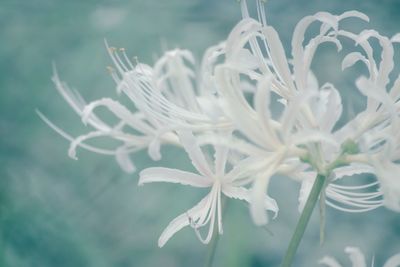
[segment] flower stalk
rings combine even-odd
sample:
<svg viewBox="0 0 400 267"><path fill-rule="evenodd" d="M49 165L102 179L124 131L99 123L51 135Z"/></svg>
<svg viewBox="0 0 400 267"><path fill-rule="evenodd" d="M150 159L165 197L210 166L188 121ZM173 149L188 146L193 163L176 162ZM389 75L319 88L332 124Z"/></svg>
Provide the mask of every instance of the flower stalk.
<svg viewBox="0 0 400 267"><path fill-rule="evenodd" d="M212 266L216 251L218 242L220 237L217 227L215 227L213 232L213 236L210 243L207 248L207 253L205 262L204 266L207 267L212 267Z"/></svg>
<svg viewBox="0 0 400 267"><path fill-rule="evenodd" d="M310 219L312 213L322 191L324 187L325 182L328 176L326 175L318 174L316 178L310 193L295 230L290 242L281 266L282 267L289 267L292 265L293 259L295 255L304 233Z"/></svg>
<svg viewBox="0 0 400 267"><path fill-rule="evenodd" d="M217 227L214 227L212 235L213 235L211 240L209 244L208 243L206 258L204 266L207 267L212 267L212 266L216 252L217 247L220 236L219 232ZM221 204L222 214L223 218L227 210L227 199L226 197L222 197L221 200Z"/></svg>

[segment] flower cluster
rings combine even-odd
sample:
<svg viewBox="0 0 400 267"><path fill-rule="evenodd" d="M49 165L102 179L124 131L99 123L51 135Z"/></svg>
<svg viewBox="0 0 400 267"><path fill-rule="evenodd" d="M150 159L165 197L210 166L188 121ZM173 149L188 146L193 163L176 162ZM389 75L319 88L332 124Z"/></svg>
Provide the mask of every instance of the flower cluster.
<svg viewBox="0 0 400 267"><path fill-rule="evenodd" d="M303 208L317 174L327 177L320 200L327 205L343 211L364 212L383 206L400 212L400 181L396 174L400 171L400 123L399 119L400 97L400 78L390 81L394 65L394 45L400 41L400 35L389 38L373 30L366 30L356 33L343 29L341 25L343 20L369 20L367 16L357 11L351 11L338 15L322 12L303 18L294 29L291 45L291 57L287 57L284 47L276 30L267 23L262 1L257 1L257 20L251 17L245 0L241 0L242 18L232 30L226 40L207 49L199 66L189 51L178 49L168 51L152 66L129 60L124 50L106 45L114 65L109 71L116 84L116 91L126 96L134 103L136 110L130 110L116 100L104 98L87 104L77 92L70 90L55 73L53 80L60 93L87 125L95 130L76 138L70 136L41 115L48 124L71 141L69 155L76 159L76 149L80 147L102 154L113 155L124 170L130 172L135 170L130 154L146 148L151 159L158 160L162 157L161 149L164 144L175 145L185 150L197 173L158 167L149 168L140 172L139 185L154 182L169 182L209 189L209 193L194 206L181 214L168 225L159 239L159 246L163 246L176 232L189 225L204 244L209 242L215 227L222 234L222 196L248 202L253 220L258 226L268 223L268 210L277 216L279 203L267 195L269 180L279 173L301 183L299 198L299 211ZM366 102L365 109L346 121L342 111L342 92L331 83L320 84L311 67L318 47L325 43L333 43L340 52L343 40L354 43L353 51L344 56L342 63L343 70L359 62L367 67L367 75L355 78L356 87ZM91 146L85 142L90 139L106 136L116 140L121 144L112 150ZM377 180L368 184L345 185L340 181L361 173L371 173ZM106 107L120 122L111 126L96 114L97 107ZM319 24L319 32L310 38L305 38L307 30L314 24ZM200 230L208 225L208 231L204 238ZM376 40L379 44L379 50L371 43Z"/></svg>

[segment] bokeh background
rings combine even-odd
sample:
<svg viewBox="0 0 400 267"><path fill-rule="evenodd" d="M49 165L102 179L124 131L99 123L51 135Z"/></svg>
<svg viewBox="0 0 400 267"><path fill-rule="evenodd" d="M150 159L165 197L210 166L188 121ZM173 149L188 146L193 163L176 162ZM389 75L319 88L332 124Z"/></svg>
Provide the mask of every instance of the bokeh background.
<svg viewBox="0 0 400 267"><path fill-rule="evenodd" d="M108 1L0 0L0 262L0 266L76 267L81 266L109 267L154 266L202 266L208 248L198 241L191 229L181 230L163 249L157 248L157 239L170 220L195 204L204 193L185 186L162 184L153 184L137 187L138 174L129 175L120 170L114 159L80 150L76 162L67 156L68 143L41 121L34 110L39 109L58 125L74 136L87 132L80 120L57 93L51 81L52 62L56 62L61 78L80 91L87 101L109 96L118 100L113 83L106 70L106 66L111 64L105 49L103 39L118 47L125 47L131 56L138 56L140 61L151 64L164 48L189 48L199 58L206 48L226 38L230 30L240 18L239 5L235 0L171 0L167 1L121 0ZM224 221L224 233L219 243L214 266L246 267L278 266L283 255L299 215L297 211L297 193L299 185L280 177L274 177L269 193L280 203L280 216L268 225L268 230L254 226L245 205L234 201L229 204ZM368 264L375 256L375 266L381 266L384 260L400 250L400 215L383 208L364 214L344 213L328 208L325 245L319 246L318 216L316 211L297 255L295 266L317 266L317 260L327 254L335 256L346 266L351 266L343 250L348 245L361 247L367 257ZM344 1L308 0L269 0L267 6L268 21L278 30L283 42L288 46L296 22L301 18L321 10L337 13L352 9L363 11L371 18L370 26L389 36L400 30L400 0L348 0ZM321 49L316 71L324 79L338 82L348 112L356 110L362 105L350 99L354 95L352 75L339 73L340 59L329 45L326 53ZM133 157L139 170L154 165L190 169L189 162L181 151L171 148L163 148L163 160L153 163L144 152ZM367 24L354 24L351 20L346 26L358 28Z"/></svg>

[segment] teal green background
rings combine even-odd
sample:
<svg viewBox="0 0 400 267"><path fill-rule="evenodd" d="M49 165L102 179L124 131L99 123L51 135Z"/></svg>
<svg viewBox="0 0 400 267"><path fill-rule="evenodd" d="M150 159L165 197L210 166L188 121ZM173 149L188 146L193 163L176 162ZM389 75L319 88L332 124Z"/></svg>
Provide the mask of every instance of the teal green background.
<svg viewBox="0 0 400 267"><path fill-rule="evenodd" d="M190 229L181 230L163 249L157 248L157 239L169 221L195 204L205 192L179 185L153 184L137 187L138 174L128 175L121 171L113 158L78 150L78 162L67 157L68 143L41 121L35 112L37 108L66 131L76 136L89 131L58 94L51 81L52 72L51 65L55 61L62 80L67 81L71 87L77 88L88 102L102 97L123 98L116 95L113 82L105 67L111 64L104 46L104 37L116 47L125 47L130 56L137 56L141 62L152 64L154 57L161 54L162 48L189 48L199 58L206 48L226 38L230 30L240 18L239 4L235 0L212 1L199 0L141 1L103 1L0 0L0 246L0 266L37 266L44 267L111 266L115 267L146 266L202 266L208 248L200 243ZM246 205L233 201L229 204L224 223L224 235L220 238L214 266L278 266L297 220L297 195L298 185L281 177L275 177L269 193L280 203L280 216L267 227L273 234L252 224ZM318 243L318 217L315 213L302 243L294 266L317 266L317 260L327 254L335 256L349 267L349 262L343 251L346 245L359 246L366 253L368 263L375 254L376 266L381 266L384 260L400 250L400 219L398 214L383 208L364 214L347 214L328 208L326 242L321 248ZM277 29L284 44L289 45L293 29L298 19L321 10L337 13L356 8L371 17L370 27L390 36L400 31L400 2L385 0L311 1L269 0L267 7L268 22ZM144 152L132 156L139 169L155 165L190 169L189 162L181 151L171 148L163 148L163 160L153 163ZM351 95L352 81L332 73L330 68L340 64L331 54L322 54L317 71L324 79L332 78L345 88L340 89L345 102ZM349 22L350 27L361 27ZM395 64L400 62L397 56Z"/></svg>

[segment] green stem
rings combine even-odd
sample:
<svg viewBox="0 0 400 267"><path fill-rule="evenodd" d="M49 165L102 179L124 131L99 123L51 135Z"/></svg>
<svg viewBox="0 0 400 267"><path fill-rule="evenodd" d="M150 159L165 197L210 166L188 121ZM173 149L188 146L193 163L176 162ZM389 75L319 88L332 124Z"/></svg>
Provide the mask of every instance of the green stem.
<svg viewBox="0 0 400 267"><path fill-rule="evenodd" d="M216 250L219 239L218 227L216 226L213 231L213 236L209 245L208 246L207 254L205 264L204 266L207 267L211 267L212 265Z"/></svg>
<svg viewBox="0 0 400 267"><path fill-rule="evenodd" d="M213 263L214 258L216 251L216 250L220 235L218 231L218 226L217 222L214 223L216 224L214 227L211 241L210 242L208 245L208 247L206 259L204 266L207 267L211 267ZM222 197L221 202L222 216L223 218L225 214L227 209L227 198L223 196Z"/></svg>
<svg viewBox="0 0 400 267"><path fill-rule="evenodd" d="M283 263L282 261L281 267L290 267L293 261L295 255L304 233L313 211L316 204L323 188L324 188L324 184L327 176L325 175L318 174L316 178L304 208L296 227L295 231L292 237L284 258Z"/></svg>

